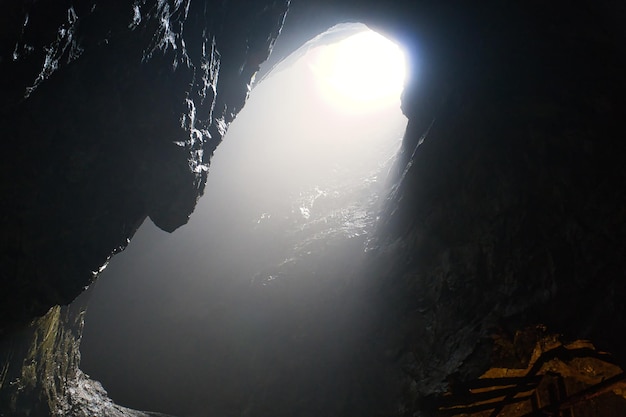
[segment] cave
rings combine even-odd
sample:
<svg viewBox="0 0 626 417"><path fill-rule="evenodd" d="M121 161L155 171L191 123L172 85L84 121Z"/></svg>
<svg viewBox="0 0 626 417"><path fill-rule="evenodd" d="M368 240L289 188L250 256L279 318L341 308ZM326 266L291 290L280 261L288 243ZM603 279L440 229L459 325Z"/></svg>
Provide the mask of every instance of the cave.
<svg viewBox="0 0 626 417"><path fill-rule="evenodd" d="M0 245L0 416L158 416L167 410L136 411L110 399L104 386L80 370L80 345L91 292L107 275L107 264L132 253L135 234L146 221L161 229L155 240L177 236L194 218L195 208L228 180L211 177L211 161L218 165L220 144L251 95L255 85L308 41L338 25L359 22L403 47L408 70L400 106L408 122L362 264L326 299L325 318L278 314L288 321L283 337L300 341L264 356L255 382L234 372L224 384L242 389L254 385L253 395L236 397L229 406L185 409L184 415L297 416L622 416L626 410L626 384L623 370L626 359L624 258L626 149L624 136L626 8L617 2L515 2L407 1L247 0L224 2L207 0L69 1L59 2L17 1L2 5L0 55L2 158L2 241ZM163 335L162 343L186 348L179 337ZM270 295L272 306L284 302L278 284ZM197 359L219 367L219 359L208 355ZM334 348L334 361L315 361ZM166 364L154 363L164 378L168 377ZM308 384L290 383L295 373ZM128 276L130 283L150 278ZM342 323L331 332L326 323ZM201 251L201 240L188 250ZM158 397L173 395L164 388ZM316 335L302 342L301 334Z"/></svg>
<svg viewBox="0 0 626 417"><path fill-rule="evenodd" d="M205 191L188 223L169 235L146 220L124 252L114 257L87 294L85 325L81 341L81 370L103 384L112 400L135 409L155 409L172 415L235 414L245 412L271 414L280 411L280 398L297 398L286 402L292 415L317 407L304 393L324 390L327 403L345 382L358 338L359 322L354 315L364 314L346 289L358 289L365 252L394 170L393 165L407 122L400 109L401 80L393 76L402 67L400 50L362 25L341 25L313 39L253 87L246 104L232 123L213 157ZM374 43L381 54L400 61L397 65L379 66L369 53ZM356 78L351 65L369 61L372 71ZM363 92L379 76L389 77L376 88ZM349 65L335 57L351 57ZM321 42L331 36L339 42Z"/></svg>

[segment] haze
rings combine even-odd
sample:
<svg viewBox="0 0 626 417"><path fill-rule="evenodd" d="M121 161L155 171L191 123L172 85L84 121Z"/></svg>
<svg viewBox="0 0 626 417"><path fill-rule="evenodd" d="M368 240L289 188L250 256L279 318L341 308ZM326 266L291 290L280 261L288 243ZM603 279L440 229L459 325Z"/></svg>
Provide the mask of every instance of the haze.
<svg viewBox="0 0 626 417"><path fill-rule="evenodd" d="M359 320L367 320L357 304L344 297L346 287L359 278L357 272L387 184L387 176L407 123L399 108L403 61L391 65L393 73L384 72L392 56L402 57L397 48L378 53L372 49L386 43L372 33L357 35L367 40L367 49L351 38L339 46L314 48L288 68L269 77L254 88L246 105L232 125L213 159L206 191L188 225L170 235L145 222L126 251L115 257L92 291L82 346L82 369L101 382L115 401L127 406L186 416L271 415L315 415L315 397L331 398L337 384L348 383L354 376L354 359L357 346Z"/></svg>

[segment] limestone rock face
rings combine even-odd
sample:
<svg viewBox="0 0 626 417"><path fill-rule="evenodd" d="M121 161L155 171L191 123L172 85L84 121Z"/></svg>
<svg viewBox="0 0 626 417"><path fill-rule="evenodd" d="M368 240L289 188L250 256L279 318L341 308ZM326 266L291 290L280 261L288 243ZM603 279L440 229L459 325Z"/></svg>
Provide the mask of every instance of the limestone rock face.
<svg viewBox="0 0 626 417"><path fill-rule="evenodd" d="M0 341L0 411L3 415L20 416L30 416L119 417L167 417L162 414L132 410L118 405L108 398L107 393L100 383L90 378L79 369L80 357L79 347L84 323L85 304L82 300L69 306L56 306L50 309L46 315L33 321L29 326Z"/></svg>
<svg viewBox="0 0 626 417"><path fill-rule="evenodd" d="M93 279L112 254L123 249L147 215L163 230L172 231L186 222L203 191L211 155L233 116L243 106L253 74L268 54L284 20L288 1L261 2L157 1L55 3L19 2L3 5L0 53L0 125L4 146L0 163L2 172L0 181L3 237L0 243L0 304L2 308L0 332L12 323L21 322L45 313L52 305L70 303Z"/></svg>
<svg viewBox="0 0 626 417"><path fill-rule="evenodd" d="M626 130L619 115L624 112L626 84L620 74L624 68L621 28L614 19L619 10L605 4L594 8L527 5L514 8L493 7L472 15L472 22L463 20L463 31L455 33L451 27L437 42L437 59L425 64L418 83L403 104L411 122L405 140L405 162L399 169L400 180L392 194L381 229L378 274L388 310L396 309L382 331L395 346L418 391L426 393L446 388L451 375L463 379L477 378L488 366L492 333L503 331L513 335L520 326L540 322L570 338L587 338L624 359L626 347L622 333L626 311L621 300L625 296L623 244L626 234L624 204L626 148L622 139ZM408 330L399 330L398 321Z"/></svg>

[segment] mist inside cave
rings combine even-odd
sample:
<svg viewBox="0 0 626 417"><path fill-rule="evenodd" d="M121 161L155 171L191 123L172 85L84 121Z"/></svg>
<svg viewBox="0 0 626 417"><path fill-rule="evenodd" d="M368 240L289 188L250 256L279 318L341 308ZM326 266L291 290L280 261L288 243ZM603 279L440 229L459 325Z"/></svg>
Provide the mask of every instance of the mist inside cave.
<svg viewBox="0 0 626 417"><path fill-rule="evenodd" d="M246 105L231 126L213 158L205 193L188 224L170 235L146 221L125 252L115 257L91 290L82 345L82 370L102 383L114 401L129 407L187 416L312 414L325 402L335 400L343 385L353 383L360 331L367 325L367 306L348 296L359 279L359 274L382 202L391 185L389 175L407 123L400 109L403 62L392 60L401 53L396 46L382 50L389 41L358 26L342 42L310 44L279 66L254 87Z"/></svg>

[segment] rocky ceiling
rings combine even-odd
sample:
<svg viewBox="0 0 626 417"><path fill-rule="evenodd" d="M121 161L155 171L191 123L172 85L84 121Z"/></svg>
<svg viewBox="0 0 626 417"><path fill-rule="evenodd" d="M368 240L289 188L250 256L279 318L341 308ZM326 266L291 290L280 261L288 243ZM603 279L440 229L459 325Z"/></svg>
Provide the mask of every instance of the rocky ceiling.
<svg viewBox="0 0 626 417"><path fill-rule="evenodd" d="M414 415L431 410L432 399L449 388L452 381L474 381L495 365L499 343L529 325L542 324L567 340L590 339L598 348L614 353L612 361L622 366L626 357L625 318L626 145L625 8L620 2L527 2L395 1L255 1L145 0L110 2L54 2L15 1L2 3L0 34L0 125L3 147L1 158L0 325L3 355L0 370L0 413L11 415L144 415L112 404L97 383L87 379L77 367L82 312L65 307L91 283L110 256L122 250L147 216L164 230L172 231L187 221L204 186L211 155L246 98L252 76L268 57L288 12L282 42L271 59L275 61L336 22L360 21L402 43L409 54L412 73L403 98L403 109L409 120L399 172L400 179L386 205L362 296L377 306L369 342L387 363L376 388L354 388L357 396L374 390L383 398L369 409L352 408L341 415ZM623 415L623 402L614 402L611 415ZM509 355L525 355L511 343Z"/></svg>

